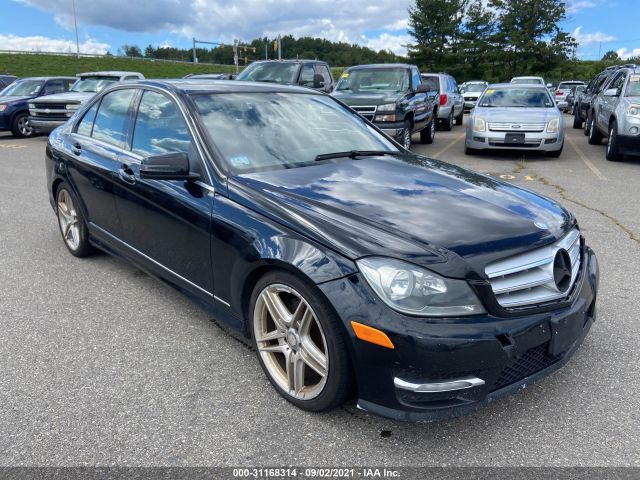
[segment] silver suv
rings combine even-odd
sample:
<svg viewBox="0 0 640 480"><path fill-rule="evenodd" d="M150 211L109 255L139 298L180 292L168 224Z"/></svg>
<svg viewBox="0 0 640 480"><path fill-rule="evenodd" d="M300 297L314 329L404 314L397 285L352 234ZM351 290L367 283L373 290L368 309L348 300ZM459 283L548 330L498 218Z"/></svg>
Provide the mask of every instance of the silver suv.
<svg viewBox="0 0 640 480"><path fill-rule="evenodd" d="M634 66L627 68L623 68L612 75L605 87L593 101L593 114L589 117L588 132L588 140L590 144L600 144L604 136L608 137L606 156L607 160L616 161L622 159L625 154L640 155L640 68Z"/></svg>
<svg viewBox="0 0 640 480"><path fill-rule="evenodd" d="M462 125L464 112L464 99L458 87L456 80L450 75L446 73L429 73L425 74L421 74L423 81L429 86L429 90L436 90L440 93L438 115L438 122L443 130L450 131L455 120L455 125Z"/></svg>

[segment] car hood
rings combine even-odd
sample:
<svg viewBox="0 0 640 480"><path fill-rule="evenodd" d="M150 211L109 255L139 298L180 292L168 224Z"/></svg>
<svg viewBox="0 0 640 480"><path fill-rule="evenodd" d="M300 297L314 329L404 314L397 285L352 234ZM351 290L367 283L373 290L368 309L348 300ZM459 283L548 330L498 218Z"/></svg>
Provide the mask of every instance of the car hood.
<svg viewBox="0 0 640 480"><path fill-rule="evenodd" d="M23 102L30 99L35 98L32 96L0 96L0 104L6 104L6 105Z"/></svg>
<svg viewBox="0 0 640 480"><path fill-rule="evenodd" d="M37 103L83 103L92 98L97 93L91 92L66 92L64 93L49 95L38 98Z"/></svg>
<svg viewBox="0 0 640 480"><path fill-rule="evenodd" d="M398 101L403 96L403 92L367 92L363 93L345 92L333 92L332 95L337 99L350 106L375 106Z"/></svg>
<svg viewBox="0 0 640 480"><path fill-rule="evenodd" d="M499 107L479 107L477 105L472 114L488 121L495 122L528 123L545 123L553 118L562 116L556 107L550 108L532 108L510 107L505 108Z"/></svg>
<svg viewBox="0 0 640 480"><path fill-rule="evenodd" d="M555 202L532 192L443 162L410 155L402 158L376 157L357 160L340 160L291 169L238 175L229 179L229 195L232 199L277 221L353 259L369 255L382 255L408 260L451 276L484 278L484 266L491 261L554 242L568 232L575 221L567 211ZM439 270L435 265L445 263L447 270Z"/></svg>

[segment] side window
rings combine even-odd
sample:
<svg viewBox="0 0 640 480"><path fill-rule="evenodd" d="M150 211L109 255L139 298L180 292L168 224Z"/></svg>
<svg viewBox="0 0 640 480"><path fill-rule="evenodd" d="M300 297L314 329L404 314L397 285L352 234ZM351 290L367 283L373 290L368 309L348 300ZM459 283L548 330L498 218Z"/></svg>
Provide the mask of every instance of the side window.
<svg viewBox="0 0 640 480"><path fill-rule="evenodd" d="M452 77L449 77L449 91L452 93L457 93L457 85L455 81Z"/></svg>
<svg viewBox="0 0 640 480"><path fill-rule="evenodd" d="M312 65L304 65L301 72L299 84L306 86L313 86L313 83L315 71Z"/></svg>
<svg viewBox="0 0 640 480"><path fill-rule="evenodd" d="M73 79L68 79L64 81L65 87L65 91L68 91L75 82L77 80Z"/></svg>
<svg viewBox="0 0 640 480"><path fill-rule="evenodd" d="M611 83L607 88L615 88L618 92L618 96L621 92L623 86L626 79L626 75L624 73L620 73Z"/></svg>
<svg viewBox="0 0 640 480"><path fill-rule="evenodd" d="M121 80L135 80L140 79L138 78L140 77L136 76L128 75L130 76L126 76Z"/></svg>
<svg viewBox="0 0 640 480"><path fill-rule="evenodd" d="M65 91L64 87L63 80L51 80L46 83L43 93L43 95L48 95L52 94L61 93Z"/></svg>
<svg viewBox="0 0 640 480"><path fill-rule="evenodd" d="M421 83L421 78L419 73L416 69L412 69L412 88L415 90Z"/></svg>
<svg viewBox="0 0 640 480"><path fill-rule="evenodd" d="M91 136L92 129L99 103L100 102L95 102L90 108L84 115L78 124L76 130L78 134L86 136Z"/></svg>
<svg viewBox="0 0 640 480"><path fill-rule="evenodd" d="M330 86L332 82L331 76L327 66L321 64L317 64L316 67L317 72L321 75L322 75L325 87L326 86Z"/></svg>
<svg viewBox="0 0 640 480"><path fill-rule="evenodd" d="M173 152L180 152L189 153L191 141L185 121L174 102L164 95L151 91L145 91L139 106L137 117L135 122L132 147L133 152L143 157Z"/></svg>
<svg viewBox="0 0 640 480"><path fill-rule="evenodd" d="M93 138L109 143L122 149L125 145L129 116L130 106L136 90L132 89L115 90L109 93L102 98L95 120L92 135Z"/></svg>

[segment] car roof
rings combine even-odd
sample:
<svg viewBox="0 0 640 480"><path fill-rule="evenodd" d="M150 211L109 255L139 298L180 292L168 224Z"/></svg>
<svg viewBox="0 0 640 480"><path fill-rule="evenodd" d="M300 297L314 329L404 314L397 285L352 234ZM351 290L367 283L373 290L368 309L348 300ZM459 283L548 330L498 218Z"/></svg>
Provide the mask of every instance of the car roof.
<svg viewBox="0 0 640 480"><path fill-rule="evenodd" d="M509 82L492 84L491 84L486 88L515 88L530 87L539 89L543 90L547 90L546 86L542 85L538 83L530 83L532 84L524 83L520 83L515 85Z"/></svg>
<svg viewBox="0 0 640 480"><path fill-rule="evenodd" d="M177 92L188 94L193 93L284 93L303 93L321 95L323 94L309 88L272 83L243 81L233 80L217 80L195 79L185 79L139 80L125 83L129 86L133 85L148 86L163 88Z"/></svg>
<svg viewBox="0 0 640 480"><path fill-rule="evenodd" d="M397 63L388 63L386 64L368 64L353 66L346 69L348 70L371 69L397 68L411 68L416 66L411 64Z"/></svg>
<svg viewBox="0 0 640 480"><path fill-rule="evenodd" d="M318 63L327 64L327 62L319 60L301 59L282 59L280 60L257 60L251 63L253 66L253 64L264 63Z"/></svg>
<svg viewBox="0 0 640 480"><path fill-rule="evenodd" d="M516 76L511 78L513 79L511 80L518 79L543 79L543 77L539 76Z"/></svg>
<svg viewBox="0 0 640 480"><path fill-rule="evenodd" d="M47 80L62 79L77 80L77 78L73 76L35 76L33 77L25 77L18 79L21 80Z"/></svg>
<svg viewBox="0 0 640 480"><path fill-rule="evenodd" d="M84 72L76 75L77 77L88 76L116 76L137 75L142 76L141 72L127 71L97 71L93 72Z"/></svg>

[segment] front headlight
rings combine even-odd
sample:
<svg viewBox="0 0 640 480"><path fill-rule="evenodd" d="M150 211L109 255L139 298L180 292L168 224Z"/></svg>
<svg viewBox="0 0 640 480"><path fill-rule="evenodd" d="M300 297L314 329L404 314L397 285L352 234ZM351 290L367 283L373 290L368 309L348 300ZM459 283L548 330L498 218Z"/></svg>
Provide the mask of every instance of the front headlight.
<svg viewBox="0 0 640 480"><path fill-rule="evenodd" d="M78 110L80 108L80 104L68 104L64 107L68 110Z"/></svg>
<svg viewBox="0 0 640 480"><path fill-rule="evenodd" d="M484 119L478 117L474 117L473 124L473 131L476 132L484 132L486 129L486 123Z"/></svg>
<svg viewBox="0 0 640 480"><path fill-rule="evenodd" d="M376 111L379 112L395 112L396 108L396 104L394 103L390 103L388 104L383 104L378 106Z"/></svg>
<svg viewBox="0 0 640 480"><path fill-rule="evenodd" d="M628 114L629 116L640 117L640 105L631 105L628 110Z"/></svg>
<svg viewBox="0 0 640 480"><path fill-rule="evenodd" d="M31 109L35 109L36 107L37 106L33 103L29 103L28 106Z"/></svg>
<svg viewBox="0 0 640 480"><path fill-rule="evenodd" d="M427 270L407 262L383 257L366 257L356 262L360 270L369 284L384 303L393 309L406 314L417 316L433 317L474 315L486 313L484 308L466 281L445 278Z"/></svg>
<svg viewBox="0 0 640 480"><path fill-rule="evenodd" d="M7 108L7 105L5 104L0 104L0 112L4 112Z"/></svg>
<svg viewBox="0 0 640 480"><path fill-rule="evenodd" d="M555 133L559 132L560 124L560 119L558 118L553 118L548 122L547 129L546 128L547 133Z"/></svg>

